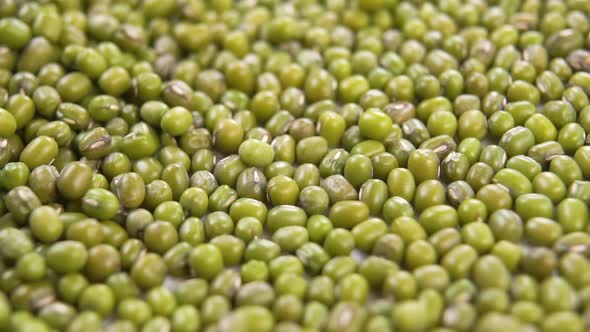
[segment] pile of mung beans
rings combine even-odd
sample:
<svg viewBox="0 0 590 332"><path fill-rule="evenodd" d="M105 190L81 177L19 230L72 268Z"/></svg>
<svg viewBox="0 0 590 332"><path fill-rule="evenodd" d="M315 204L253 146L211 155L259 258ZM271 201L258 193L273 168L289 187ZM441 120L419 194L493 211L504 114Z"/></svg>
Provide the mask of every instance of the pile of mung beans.
<svg viewBox="0 0 590 332"><path fill-rule="evenodd" d="M0 332L590 332L590 0L0 0Z"/></svg>

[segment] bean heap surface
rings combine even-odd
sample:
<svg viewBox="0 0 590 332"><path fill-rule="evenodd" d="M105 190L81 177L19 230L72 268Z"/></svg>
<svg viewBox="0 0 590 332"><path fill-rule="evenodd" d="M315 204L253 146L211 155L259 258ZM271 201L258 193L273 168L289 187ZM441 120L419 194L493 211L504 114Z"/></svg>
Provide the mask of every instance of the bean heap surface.
<svg viewBox="0 0 590 332"><path fill-rule="evenodd" d="M590 0L59 0L0 0L0 332L590 332Z"/></svg>

